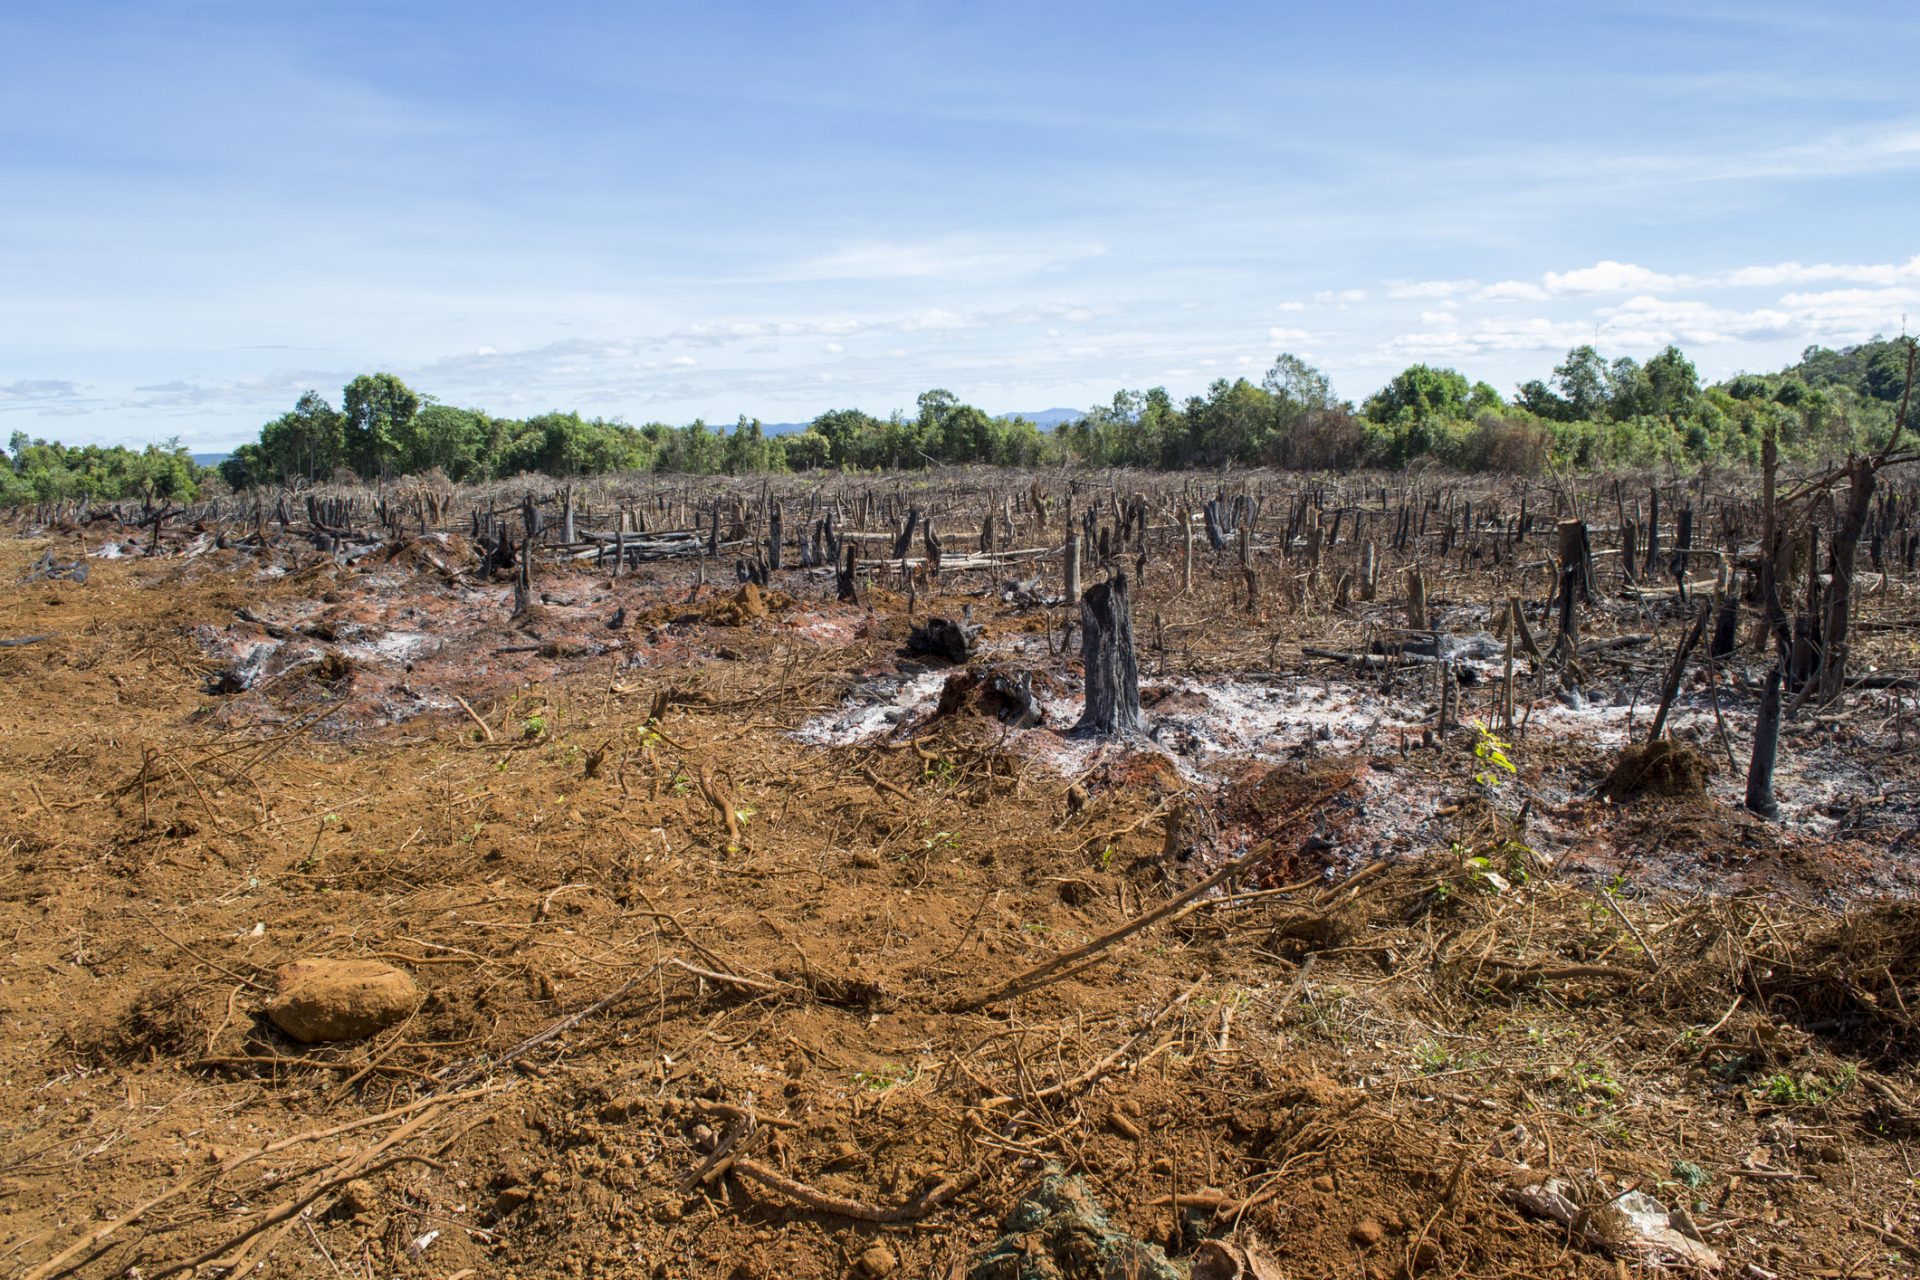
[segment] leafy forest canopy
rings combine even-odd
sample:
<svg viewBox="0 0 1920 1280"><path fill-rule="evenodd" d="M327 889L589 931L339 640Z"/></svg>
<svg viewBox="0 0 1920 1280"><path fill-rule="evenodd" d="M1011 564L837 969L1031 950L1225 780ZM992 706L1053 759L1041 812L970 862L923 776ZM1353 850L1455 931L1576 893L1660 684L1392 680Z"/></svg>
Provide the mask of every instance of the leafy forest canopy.
<svg viewBox="0 0 1920 1280"><path fill-rule="evenodd" d="M0 470L0 503L71 498L189 500L206 490L438 472L455 481L479 482L531 472L563 478L627 470L730 475L827 469L911 469L969 462L1028 467L1066 462L1162 469L1268 466L1298 469L1398 468L1426 461L1466 471L1538 472L1547 468L1756 460L1770 428L1788 458L1835 454L1886 440L1903 405L1914 342L1903 337L1836 349L1809 347L1798 362L1774 374L1743 374L1704 388L1690 359L1671 345L1643 363L1624 357L1609 361L1590 345L1573 348L1546 379L1527 381L1509 397L1452 369L1413 364L1357 406L1336 396L1326 374L1296 356L1281 354L1259 382L1219 379L1203 394L1177 402L1162 388L1125 392L1048 432L1023 417L995 417L941 389L922 393L914 413L879 418L857 409L828 410L795 434L769 434L744 415L732 428L623 422L559 411L516 420L438 402L389 373L364 374L347 383L338 406L311 390L217 468L200 468L177 440L136 451L123 447L68 447L13 433Z"/></svg>

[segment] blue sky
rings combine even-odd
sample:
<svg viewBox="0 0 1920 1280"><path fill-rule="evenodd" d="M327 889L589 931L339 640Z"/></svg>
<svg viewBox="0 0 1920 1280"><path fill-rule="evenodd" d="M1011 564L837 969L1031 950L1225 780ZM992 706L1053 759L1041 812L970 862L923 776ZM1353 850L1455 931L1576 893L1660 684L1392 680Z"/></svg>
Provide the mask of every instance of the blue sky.
<svg viewBox="0 0 1920 1280"><path fill-rule="evenodd" d="M1357 399L1412 361L1448 364L1507 391L1581 341L1640 358L1677 341L1709 376L1780 366L1809 344L1855 342L1920 315L1920 14L1910 5L1643 4L938 4L42 3L0 10L0 428L84 441L231 446L313 386L333 397L353 373L389 368L437 398L515 415L563 407L645 421L797 420L843 405L884 413L939 385L994 411L1102 403L1120 386L1199 392L1215 377L1257 376L1282 349L1310 357Z"/></svg>

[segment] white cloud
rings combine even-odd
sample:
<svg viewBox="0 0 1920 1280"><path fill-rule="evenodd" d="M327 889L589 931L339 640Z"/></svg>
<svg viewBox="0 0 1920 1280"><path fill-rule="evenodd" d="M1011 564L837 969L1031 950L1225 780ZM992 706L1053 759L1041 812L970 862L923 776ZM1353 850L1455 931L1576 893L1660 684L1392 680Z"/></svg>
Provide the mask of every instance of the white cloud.
<svg viewBox="0 0 1920 1280"><path fill-rule="evenodd" d="M68 380L42 379L23 379L0 385L0 407L40 405L52 402L76 400L80 397L81 389L75 382Z"/></svg>
<svg viewBox="0 0 1920 1280"><path fill-rule="evenodd" d="M822 351L828 354L839 354L845 351L844 345L838 342L828 342L822 346Z"/></svg>
<svg viewBox="0 0 1920 1280"><path fill-rule="evenodd" d="M1478 300L1499 302L1522 301L1546 301L1549 296L1546 290L1535 284L1525 281L1509 280L1494 283L1483 288L1474 295Z"/></svg>
<svg viewBox="0 0 1920 1280"><path fill-rule="evenodd" d="M693 357L684 355L680 355L672 358L670 362L673 366L680 367L693 367L697 365L697 361Z"/></svg>
<svg viewBox="0 0 1920 1280"><path fill-rule="evenodd" d="M1565 272L1548 272L1542 277L1546 289L1553 293L1597 293L1662 292L1690 283L1687 277L1662 274L1638 265L1603 259L1592 266Z"/></svg>
<svg viewBox="0 0 1920 1280"><path fill-rule="evenodd" d="M1602 308L1602 336L1615 344L1639 348L1677 343L1695 345L1718 345L1732 342L1778 339L1792 334L1798 327L1795 317L1783 311L1767 309L1744 311L1723 308L1695 299L1664 299L1641 294L1614 307Z"/></svg>
<svg viewBox="0 0 1920 1280"><path fill-rule="evenodd" d="M1309 339L1310 335L1307 331L1295 328L1274 327L1268 330L1268 345L1277 348Z"/></svg>
<svg viewBox="0 0 1920 1280"><path fill-rule="evenodd" d="M1449 298L1470 293L1478 286L1477 280L1437 280L1393 283L1389 285L1386 292L1389 298L1400 300L1428 300Z"/></svg>
<svg viewBox="0 0 1920 1280"><path fill-rule="evenodd" d="M1419 314L1418 323L1427 328L1456 325L1459 323L1459 317L1450 310L1424 310Z"/></svg>
<svg viewBox="0 0 1920 1280"><path fill-rule="evenodd" d="M1904 317L1920 308L1920 287L1892 287L1876 289L1859 288L1787 293L1780 300L1780 306L1791 312L1799 326L1809 334L1834 343L1863 341L1877 334L1893 333L1901 329Z"/></svg>
<svg viewBox="0 0 1920 1280"><path fill-rule="evenodd" d="M1298 301L1290 301L1279 304L1275 309L1284 313L1299 312L1306 309L1306 304Z"/></svg>
<svg viewBox="0 0 1920 1280"><path fill-rule="evenodd" d="M1593 337L1591 324L1581 321L1556 321L1541 317L1510 318L1500 317L1476 322L1470 329L1448 328L1395 336L1386 345L1387 352L1395 358L1460 359L1493 353L1563 351Z"/></svg>
<svg viewBox="0 0 1920 1280"><path fill-rule="evenodd" d="M1826 263L1806 265L1791 261L1775 264L1741 268L1725 277L1725 284L1738 287L1773 287L1783 285L1826 283L1845 283L1886 286L1909 281L1920 281L1920 254L1902 264L1836 264Z"/></svg>
<svg viewBox="0 0 1920 1280"><path fill-rule="evenodd" d="M1363 302L1368 298L1367 290L1356 288L1335 291L1329 290L1319 292L1314 295L1314 301L1322 305L1333 304L1342 307Z"/></svg>

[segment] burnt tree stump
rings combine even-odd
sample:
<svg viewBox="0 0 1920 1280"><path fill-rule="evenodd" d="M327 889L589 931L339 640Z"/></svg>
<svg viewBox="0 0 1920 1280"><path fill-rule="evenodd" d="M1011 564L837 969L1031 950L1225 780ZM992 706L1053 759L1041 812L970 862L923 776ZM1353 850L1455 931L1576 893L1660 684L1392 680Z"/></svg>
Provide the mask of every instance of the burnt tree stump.
<svg viewBox="0 0 1920 1280"><path fill-rule="evenodd" d="M911 628L906 647L910 653L938 657L957 664L966 662L970 656L982 630L980 625L972 623L970 617L963 617L960 621L934 615L923 625L916 625Z"/></svg>
<svg viewBox="0 0 1920 1280"><path fill-rule="evenodd" d="M1743 805L1751 811L1770 820L1779 816L1774 791L1774 775L1779 739L1783 677L1780 666L1776 663L1766 680L1760 701Z"/></svg>
<svg viewBox="0 0 1920 1280"><path fill-rule="evenodd" d="M1089 588L1081 599L1084 662L1086 670L1086 699L1083 714L1072 731L1077 734L1104 737L1138 734L1145 729L1140 700L1128 581L1123 571L1108 581Z"/></svg>
<svg viewBox="0 0 1920 1280"><path fill-rule="evenodd" d="M836 596L839 601L847 603L858 603L858 598L855 579L857 548L856 544L846 545L844 564L836 565Z"/></svg>

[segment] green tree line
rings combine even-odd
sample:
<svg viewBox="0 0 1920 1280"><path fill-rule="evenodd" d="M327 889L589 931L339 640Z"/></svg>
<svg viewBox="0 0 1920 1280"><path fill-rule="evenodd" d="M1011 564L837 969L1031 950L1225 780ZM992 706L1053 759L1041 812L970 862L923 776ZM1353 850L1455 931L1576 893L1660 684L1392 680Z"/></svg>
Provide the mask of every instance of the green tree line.
<svg viewBox="0 0 1920 1280"><path fill-rule="evenodd" d="M1643 363L1578 345L1545 378L1524 382L1509 397L1450 368L1413 364L1358 404L1338 398L1326 374L1298 357L1282 353L1259 381L1218 379L1204 393L1177 401L1163 388L1128 390L1047 432L1024 418L996 417L940 388L922 393L913 412L880 418L858 409L830 409L798 432L772 435L744 415L731 427L628 423L562 411L511 420L425 398L390 372L358 376L346 385L338 406L311 390L209 475L175 441L145 449L64 447L14 434L0 477L0 501L17 502L86 495L107 499L189 500L212 479L232 489L437 472L455 481L483 481L534 472L561 478L630 471L733 475L820 470L920 469L945 464L1045 465L1066 462L1165 469L1263 466L1303 469L1390 468L1429 462L1469 471L1537 472L1543 469L1756 460L1770 428L1788 457L1836 453L1888 437L1905 385L1909 338L1832 349L1811 346L1788 368L1703 386L1693 362L1671 345Z"/></svg>
<svg viewBox="0 0 1920 1280"><path fill-rule="evenodd" d="M70 446L31 438L18 430L11 435L5 455L0 455L0 506L86 497L106 501L136 500L151 504L193 501L209 474L196 464L185 446L177 439L135 450L122 446Z"/></svg>

